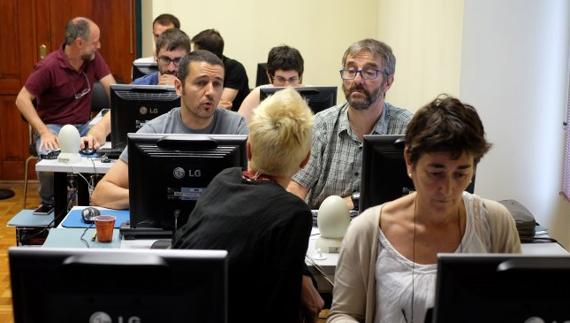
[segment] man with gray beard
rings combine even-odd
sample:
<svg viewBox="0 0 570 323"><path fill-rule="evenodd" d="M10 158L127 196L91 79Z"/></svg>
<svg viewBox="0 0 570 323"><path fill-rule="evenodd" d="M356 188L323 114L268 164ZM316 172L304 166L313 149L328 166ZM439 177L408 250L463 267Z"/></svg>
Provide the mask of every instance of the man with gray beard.
<svg viewBox="0 0 570 323"><path fill-rule="evenodd" d="M294 176L288 187L289 191L305 200L311 208L317 209L325 198L331 195L341 195L349 207L353 209L352 194L360 191L360 176L362 161L362 137L367 134L403 134L412 116L411 112L393 106L385 101L386 93L394 81L395 65L395 58L390 47L384 43L373 39L365 39L350 45L343 55L340 75L343 82L342 86L347 102L327 109L315 115L310 162Z"/></svg>

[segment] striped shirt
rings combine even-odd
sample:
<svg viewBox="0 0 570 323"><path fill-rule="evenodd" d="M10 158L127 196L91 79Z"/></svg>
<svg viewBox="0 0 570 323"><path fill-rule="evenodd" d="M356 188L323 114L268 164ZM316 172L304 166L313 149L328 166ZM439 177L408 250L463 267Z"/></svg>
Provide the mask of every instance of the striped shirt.
<svg viewBox="0 0 570 323"><path fill-rule="evenodd" d="M312 209L318 208L323 200L330 195L350 196L353 192L360 190L360 176L362 161L362 142L351 129L348 118L348 102L325 110L315 115L313 130L313 139L309 163L294 176L293 180L309 190L305 200ZM412 113L404 109L395 107L386 102L383 111L371 134L403 134L408 123L411 119Z"/></svg>

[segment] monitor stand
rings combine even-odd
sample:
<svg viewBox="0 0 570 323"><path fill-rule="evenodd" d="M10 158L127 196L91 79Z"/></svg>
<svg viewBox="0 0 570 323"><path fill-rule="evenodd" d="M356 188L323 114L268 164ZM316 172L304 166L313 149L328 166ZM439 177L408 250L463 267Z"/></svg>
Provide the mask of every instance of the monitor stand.
<svg viewBox="0 0 570 323"><path fill-rule="evenodd" d="M141 227L133 228L127 223L123 223L120 228L120 232L122 239L126 240L147 239L151 240L152 239L171 239L173 235L173 231L166 230L159 228L151 228Z"/></svg>

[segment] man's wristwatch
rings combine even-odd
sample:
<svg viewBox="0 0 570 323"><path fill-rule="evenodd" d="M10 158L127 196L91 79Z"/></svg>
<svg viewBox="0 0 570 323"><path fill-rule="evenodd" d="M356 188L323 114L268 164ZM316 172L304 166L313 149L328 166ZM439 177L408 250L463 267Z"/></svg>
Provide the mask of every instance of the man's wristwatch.
<svg viewBox="0 0 570 323"><path fill-rule="evenodd" d="M359 208L360 192L357 191L352 193L351 198L353 204L353 208L354 210L358 210Z"/></svg>

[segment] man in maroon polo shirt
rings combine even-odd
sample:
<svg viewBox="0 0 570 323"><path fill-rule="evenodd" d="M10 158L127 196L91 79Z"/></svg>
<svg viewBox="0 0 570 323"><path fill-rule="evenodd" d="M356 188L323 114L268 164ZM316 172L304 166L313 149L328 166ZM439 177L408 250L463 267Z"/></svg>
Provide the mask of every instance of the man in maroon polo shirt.
<svg viewBox="0 0 570 323"><path fill-rule="evenodd" d="M60 149L57 136L62 126L68 124L74 124L82 136L88 132L91 107L92 88L96 80L100 81L109 97L109 88L115 81L105 61L98 51L100 47L100 29L94 22L87 18L77 16L68 22L65 29L64 43L58 50L51 53L35 65L32 72L16 98L16 105L21 113L34 129L36 146L39 155ZM37 211L49 212L53 203L53 173L37 173L40 181L40 195L42 204Z"/></svg>

